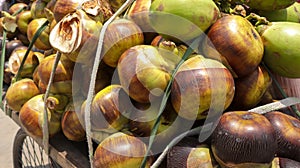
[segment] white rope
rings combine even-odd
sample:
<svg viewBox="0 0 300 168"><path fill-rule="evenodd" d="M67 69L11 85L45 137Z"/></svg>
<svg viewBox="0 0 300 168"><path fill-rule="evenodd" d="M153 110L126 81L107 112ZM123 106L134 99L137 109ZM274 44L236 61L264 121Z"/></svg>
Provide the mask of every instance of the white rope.
<svg viewBox="0 0 300 168"><path fill-rule="evenodd" d="M57 52L55 57L55 61L53 65L52 69L48 83L46 91L44 95L44 103L43 120L42 130L43 134L43 139L42 141L44 150L46 154L49 154L49 135L48 118L48 111L46 103L50 92L50 88L53 82L54 77L55 75L56 69L61 57L61 53L59 52Z"/></svg>
<svg viewBox="0 0 300 168"><path fill-rule="evenodd" d="M92 102L95 88L96 79L99 66L99 65L101 61L101 54L103 46L105 32L109 24L114 20L131 5L134 1L135 0L127 0L114 14L114 15L109 18L104 24L100 32L98 44L96 52L95 60L93 66L91 77L91 81L89 87L88 93L86 101L85 112L85 120L86 134L88 145L89 161L90 159L91 168L93 168L93 152L91 127L90 117L91 107Z"/></svg>
<svg viewBox="0 0 300 168"><path fill-rule="evenodd" d="M160 155L156 160L151 166L150 168L158 168L163 161L165 157L168 153L171 148L176 144L181 141L184 137L189 136L195 135L199 133L202 128L202 126L198 127L197 127L191 130L185 132L179 135L173 139Z"/></svg>
<svg viewBox="0 0 300 168"><path fill-rule="evenodd" d="M294 97L287 97L289 98L282 99L282 100L271 103L261 106L254 108L250 110L249 111L249 112L253 112L261 114L265 114L265 113L284 108L298 104L300 104L300 98Z"/></svg>
<svg viewBox="0 0 300 168"><path fill-rule="evenodd" d="M284 108L288 107L293 105L300 104L300 98L293 97L289 97L273 103L271 103L261 106L257 107L250 110L249 111L249 112L253 112L261 114L265 114L265 113ZM182 139L187 136L190 136L196 134L200 132L200 130L205 130L205 127L210 127L212 126L208 124L201 127L201 126L183 133L173 139L169 144L159 156L156 160L151 166L151 168L158 168L163 161L166 156L171 148L176 144Z"/></svg>

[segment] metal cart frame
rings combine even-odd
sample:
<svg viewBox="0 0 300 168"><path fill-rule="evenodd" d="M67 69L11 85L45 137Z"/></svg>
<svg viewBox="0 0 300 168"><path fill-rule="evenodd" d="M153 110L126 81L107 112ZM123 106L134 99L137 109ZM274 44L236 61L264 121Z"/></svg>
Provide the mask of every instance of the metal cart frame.
<svg viewBox="0 0 300 168"><path fill-rule="evenodd" d="M90 163L88 159L87 142L74 142L66 139L66 137L61 133L59 133L53 137L49 141L49 157L48 164L44 165L45 162L43 156L39 157L38 155L44 153L42 146L42 139L37 139L32 137L22 130L19 119L18 112L12 112L11 118L21 127L17 133L14 140L13 151L14 168L23 167L21 158L23 154L28 154L33 160L37 161L39 159L38 163L32 163L37 164L42 163L39 165L33 165L31 166L50 167L55 167L78 168L90 168ZM33 151L27 151L27 153L23 153L24 146L22 145L26 145L25 148L31 146Z"/></svg>

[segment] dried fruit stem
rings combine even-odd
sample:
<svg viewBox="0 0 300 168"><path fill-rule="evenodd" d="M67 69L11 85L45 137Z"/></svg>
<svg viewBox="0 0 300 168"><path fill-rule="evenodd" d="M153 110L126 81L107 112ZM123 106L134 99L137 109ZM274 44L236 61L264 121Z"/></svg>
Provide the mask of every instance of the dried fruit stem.
<svg viewBox="0 0 300 168"><path fill-rule="evenodd" d="M256 21L255 26L261 25L265 25L269 24L269 21L264 17L262 17L254 13L250 13L249 15L245 17L246 19L250 21L250 20L254 20Z"/></svg>
<svg viewBox="0 0 300 168"><path fill-rule="evenodd" d="M48 108L55 111L55 112L62 113L69 102L68 97L61 94L56 94L58 95L52 95L48 97L47 98L46 103Z"/></svg>

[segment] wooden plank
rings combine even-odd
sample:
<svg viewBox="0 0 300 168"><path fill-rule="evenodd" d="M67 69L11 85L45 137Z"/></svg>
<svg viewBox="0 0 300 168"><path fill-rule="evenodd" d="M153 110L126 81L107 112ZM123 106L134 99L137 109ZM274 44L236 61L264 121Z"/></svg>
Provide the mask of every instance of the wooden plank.
<svg viewBox="0 0 300 168"><path fill-rule="evenodd" d="M88 159L87 144L86 142L74 142L67 140L65 136L60 133L50 139L49 144L49 153L50 157L54 159L57 163L63 167L70 168L89 168L90 164ZM12 112L12 116L11 117L16 123L22 127L19 120L18 113L19 112ZM42 139L40 139L34 138L37 143L41 146L42 146Z"/></svg>

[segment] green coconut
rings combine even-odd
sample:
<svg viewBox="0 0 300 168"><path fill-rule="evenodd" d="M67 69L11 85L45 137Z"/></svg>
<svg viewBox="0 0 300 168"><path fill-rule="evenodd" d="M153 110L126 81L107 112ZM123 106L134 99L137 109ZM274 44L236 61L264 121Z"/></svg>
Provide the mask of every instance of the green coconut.
<svg viewBox="0 0 300 168"><path fill-rule="evenodd" d="M300 3L296 2L294 4L286 8L278 10L268 11L258 11L259 15L266 17L268 21L284 21L300 23Z"/></svg>
<svg viewBox="0 0 300 168"><path fill-rule="evenodd" d="M300 46L299 48L300 40L300 24L292 22L273 22L268 25L261 25L256 28L260 32L264 45L264 53L263 60L268 67L274 72L284 77L295 78L300 78L300 73L299 69L300 65Z"/></svg>
<svg viewBox="0 0 300 168"><path fill-rule="evenodd" d="M241 4L242 3L248 6L252 9L258 10L269 11L283 9L288 7L298 0L231 0L231 3L237 4Z"/></svg>
<svg viewBox="0 0 300 168"><path fill-rule="evenodd" d="M210 0L156 0L151 3L150 9L150 23L154 30L160 34L165 35L165 37L174 39L178 39L181 41L185 41L190 40L198 36L208 29L220 16L220 12L214 1Z"/></svg>

